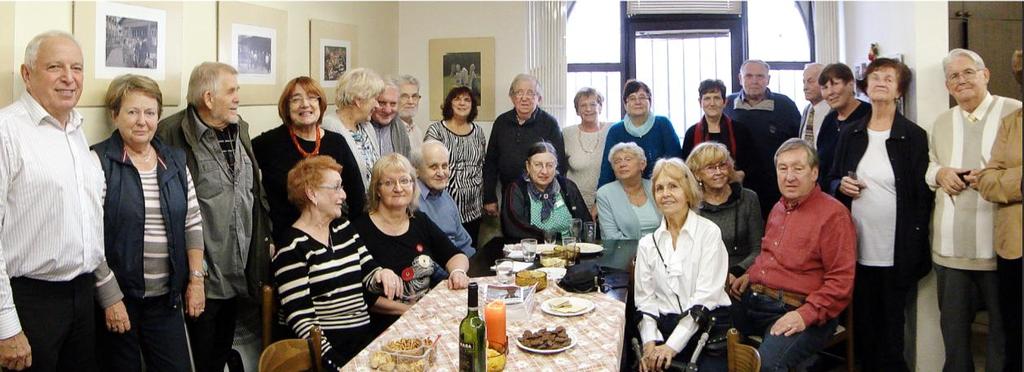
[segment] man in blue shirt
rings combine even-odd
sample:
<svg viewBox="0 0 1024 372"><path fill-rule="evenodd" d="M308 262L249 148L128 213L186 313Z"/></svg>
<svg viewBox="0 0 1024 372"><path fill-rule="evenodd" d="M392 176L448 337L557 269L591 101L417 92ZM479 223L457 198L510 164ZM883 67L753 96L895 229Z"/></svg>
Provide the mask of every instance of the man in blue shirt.
<svg viewBox="0 0 1024 372"><path fill-rule="evenodd" d="M447 190L450 175L449 166L449 152L443 143L435 140L426 140L421 147L422 155L416 160L420 191L419 209L427 215L448 237L451 242L470 258L477 250L471 246L472 242L470 235L463 226L458 208L453 198Z"/></svg>
<svg viewBox="0 0 1024 372"><path fill-rule="evenodd" d="M775 152L782 143L791 138L797 137L800 124L800 113L791 99L782 94L772 92L767 88L770 81L770 67L766 62L759 60L747 60L741 65L739 79L743 88L741 92L728 95L725 107L725 114L736 122L741 122L750 132L754 141L753 161L749 162L743 184L758 194L763 217L767 217L771 209L781 196L777 187L775 169L773 162Z"/></svg>

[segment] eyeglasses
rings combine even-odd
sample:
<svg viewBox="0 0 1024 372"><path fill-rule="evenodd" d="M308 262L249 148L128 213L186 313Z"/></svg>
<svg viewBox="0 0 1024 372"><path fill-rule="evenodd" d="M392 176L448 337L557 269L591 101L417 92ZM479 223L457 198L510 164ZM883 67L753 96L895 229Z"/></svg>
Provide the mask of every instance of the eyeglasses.
<svg viewBox="0 0 1024 372"><path fill-rule="evenodd" d="M423 97L419 94L417 93L412 95L406 94L402 94L400 97L401 100L419 100Z"/></svg>
<svg viewBox="0 0 1024 372"><path fill-rule="evenodd" d="M532 167L538 170L547 169L549 170L557 168L557 164L553 162L544 163L540 162L532 162L530 163Z"/></svg>
<svg viewBox="0 0 1024 372"><path fill-rule="evenodd" d="M301 105L304 103L308 102L314 105L319 104L320 96L311 96L307 97L297 96L293 96L289 101L290 105L297 106Z"/></svg>
<svg viewBox="0 0 1024 372"><path fill-rule="evenodd" d="M725 172L728 168L728 164L727 164L723 162L720 163L708 165L703 168L703 171L710 174L717 171L721 172Z"/></svg>
<svg viewBox="0 0 1024 372"><path fill-rule="evenodd" d="M947 76L947 81L952 82L957 82L962 78L966 81L972 81L979 71L969 68L959 72L955 72Z"/></svg>
<svg viewBox="0 0 1024 372"><path fill-rule="evenodd" d="M518 90L513 92L513 96L517 98L521 98L525 97L530 98L534 98L538 96L537 92L533 90Z"/></svg>
<svg viewBox="0 0 1024 372"><path fill-rule="evenodd" d="M327 190L331 190L336 192L340 192L343 190L343 186L340 182L336 185L322 185L318 186L318 188Z"/></svg>
<svg viewBox="0 0 1024 372"><path fill-rule="evenodd" d="M627 102L632 103L642 101L648 101L650 98L650 96L643 94L633 94L631 95L626 98Z"/></svg>
<svg viewBox="0 0 1024 372"><path fill-rule="evenodd" d="M406 178L401 178L397 180L390 179L384 180L381 183L382 186L389 189L394 187L396 184L402 187L408 187L412 184L413 180L410 178L404 177Z"/></svg>

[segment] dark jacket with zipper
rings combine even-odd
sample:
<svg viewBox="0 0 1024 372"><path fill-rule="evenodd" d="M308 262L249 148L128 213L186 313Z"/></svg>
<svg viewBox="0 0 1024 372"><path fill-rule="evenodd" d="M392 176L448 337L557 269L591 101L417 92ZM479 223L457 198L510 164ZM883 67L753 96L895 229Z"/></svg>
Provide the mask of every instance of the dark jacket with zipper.
<svg viewBox="0 0 1024 372"><path fill-rule="evenodd" d="M116 129L110 138L93 146L98 156L105 175L106 187L104 212L105 256L118 281L119 287L124 295L134 299L142 299L145 293L144 264L144 241L145 203L139 171L125 156L123 139ZM168 292L169 306L177 308L181 303L181 295L189 274L185 238L185 229L188 207L187 203L188 181L186 171L185 155L182 150L164 145L155 137L151 143L157 154L157 176L159 188L160 209L167 234L167 245L169 264Z"/></svg>
<svg viewBox="0 0 1024 372"><path fill-rule="evenodd" d="M530 199L528 187L532 187L523 177L519 177L507 187L503 195L504 200L501 212L501 224L504 237L517 239L526 238L535 238L541 241L544 237L544 231L531 224ZM593 220L578 188L572 181L558 174L553 182L558 182L560 188L559 192L571 214L573 218L578 218L586 223Z"/></svg>
<svg viewBox="0 0 1024 372"><path fill-rule="evenodd" d="M927 134L924 130L897 112L889 136L885 143L888 157L894 173L896 190L896 217L894 266L899 276L899 285L906 286L914 285L931 270L931 254L929 232L934 194L925 182L924 177L929 163ZM867 116L841 130L833 164L829 178L830 192L849 209L852 205L852 198L837 190L842 177L856 170L868 146L867 126L871 116Z"/></svg>

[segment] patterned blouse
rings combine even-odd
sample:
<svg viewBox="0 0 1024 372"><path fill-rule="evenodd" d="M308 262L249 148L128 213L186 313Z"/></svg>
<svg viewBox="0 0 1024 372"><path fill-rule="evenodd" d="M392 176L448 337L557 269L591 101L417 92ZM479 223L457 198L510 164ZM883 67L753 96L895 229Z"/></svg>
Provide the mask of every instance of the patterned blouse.
<svg viewBox="0 0 1024 372"><path fill-rule="evenodd" d="M486 148L486 138L481 127L475 123L471 123L472 128L468 134L460 135L450 131L443 120L431 124L425 132L425 139L433 139L445 144L451 154L449 159L451 174L448 190L458 206L462 222L466 223L479 219L482 215L482 196L483 170Z"/></svg>

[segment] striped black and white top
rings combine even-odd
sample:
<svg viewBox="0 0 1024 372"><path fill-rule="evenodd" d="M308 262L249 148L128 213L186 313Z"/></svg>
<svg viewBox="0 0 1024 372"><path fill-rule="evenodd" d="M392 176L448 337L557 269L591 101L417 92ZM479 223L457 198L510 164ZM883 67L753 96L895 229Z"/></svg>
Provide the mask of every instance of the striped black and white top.
<svg viewBox="0 0 1024 372"><path fill-rule="evenodd" d="M430 125L425 133L425 139L433 139L443 143L449 149L450 155L449 159L451 174L448 190L458 206L463 224L473 221L482 217L483 196L482 192L483 176L483 169L486 151L486 137L481 127L475 123L471 123L472 128L468 134L460 135L450 131L443 120Z"/></svg>
<svg viewBox="0 0 1024 372"><path fill-rule="evenodd" d="M337 220L330 225L330 247L319 242L304 232L289 226L288 238L292 243L276 252L271 263L282 311L288 326L300 337L309 339L313 324L324 330L352 330L369 325L370 319L363 289L379 292L379 288L374 288L373 277L380 268L368 252L362 240L347 221ZM331 342L343 347L346 340L325 339L322 351L327 356L332 350Z"/></svg>
<svg viewBox="0 0 1024 372"><path fill-rule="evenodd" d="M139 171L140 175L145 207L143 264L145 285L145 297L154 297L168 293L169 287L167 280L170 274L170 265L166 225L161 211L160 200L160 193L157 168L147 171ZM185 238L186 248L202 251L204 247L201 213L190 173L186 171L188 189L187 194L187 209L185 225Z"/></svg>

